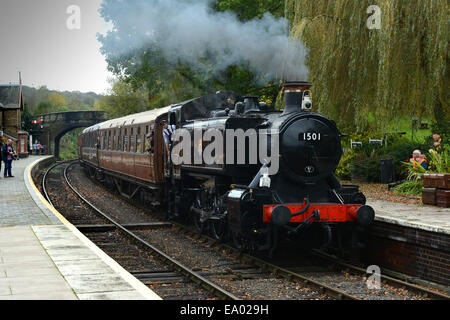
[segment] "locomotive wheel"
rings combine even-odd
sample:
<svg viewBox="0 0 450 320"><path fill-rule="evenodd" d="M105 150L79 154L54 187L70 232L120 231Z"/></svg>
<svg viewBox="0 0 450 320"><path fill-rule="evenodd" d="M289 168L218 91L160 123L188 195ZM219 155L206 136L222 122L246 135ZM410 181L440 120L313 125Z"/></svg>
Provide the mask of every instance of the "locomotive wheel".
<svg viewBox="0 0 450 320"><path fill-rule="evenodd" d="M225 239L227 232L227 226L226 222L221 219L216 219L218 220L210 220L210 229L213 236L218 242L223 242Z"/></svg>

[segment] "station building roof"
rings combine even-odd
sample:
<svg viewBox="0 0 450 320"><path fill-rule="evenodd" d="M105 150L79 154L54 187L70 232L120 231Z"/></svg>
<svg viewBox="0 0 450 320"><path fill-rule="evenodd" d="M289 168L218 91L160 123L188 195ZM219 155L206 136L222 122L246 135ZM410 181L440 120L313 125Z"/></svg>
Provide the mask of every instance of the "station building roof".
<svg viewBox="0 0 450 320"><path fill-rule="evenodd" d="M20 99L20 86L17 84L10 84L4 85L6 84L0 84L0 109L19 109L20 107L19 103Z"/></svg>

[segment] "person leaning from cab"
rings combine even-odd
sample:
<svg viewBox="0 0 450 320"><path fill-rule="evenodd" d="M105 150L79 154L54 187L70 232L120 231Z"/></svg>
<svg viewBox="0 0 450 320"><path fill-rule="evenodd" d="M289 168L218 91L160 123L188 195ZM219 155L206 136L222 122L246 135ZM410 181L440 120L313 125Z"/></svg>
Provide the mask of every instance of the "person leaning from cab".
<svg viewBox="0 0 450 320"><path fill-rule="evenodd" d="M168 121L163 121L163 136L166 148L167 153L169 156L173 140L173 134L176 129L176 126L174 125L170 125L166 122Z"/></svg>
<svg viewBox="0 0 450 320"><path fill-rule="evenodd" d="M420 166L424 169L426 170L427 168L427 161L424 154L423 153L422 155L420 150L414 150L412 156L412 157L410 160L410 167L417 168Z"/></svg>
<svg viewBox="0 0 450 320"><path fill-rule="evenodd" d="M12 168L12 162L15 157L15 151L12 145L12 140L8 139L6 144L2 146L1 152L3 160L5 163L4 174L4 178L9 178L14 177L11 172Z"/></svg>

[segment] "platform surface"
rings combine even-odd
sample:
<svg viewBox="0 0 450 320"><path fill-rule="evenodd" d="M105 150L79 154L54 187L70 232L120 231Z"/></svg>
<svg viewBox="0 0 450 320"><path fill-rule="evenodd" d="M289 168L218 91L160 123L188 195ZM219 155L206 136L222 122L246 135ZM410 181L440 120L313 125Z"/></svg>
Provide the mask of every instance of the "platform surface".
<svg viewBox="0 0 450 320"><path fill-rule="evenodd" d="M31 156L31 157L14 161L12 171L14 178L0 178L0 300L160 300L158 296L114 261L69 223L53 208L47 203L31 181L30 169L37 161L45 159L45 156Z"/></svg>
<svg viewBox="0 0 450 320"><path fill-rule="evenodd" d="M405 204L378 200L368 200L367 204L373 207L376 215L375 220L404 226L438 233L450 234L450 208L443 208L434 206Z"/></svg>

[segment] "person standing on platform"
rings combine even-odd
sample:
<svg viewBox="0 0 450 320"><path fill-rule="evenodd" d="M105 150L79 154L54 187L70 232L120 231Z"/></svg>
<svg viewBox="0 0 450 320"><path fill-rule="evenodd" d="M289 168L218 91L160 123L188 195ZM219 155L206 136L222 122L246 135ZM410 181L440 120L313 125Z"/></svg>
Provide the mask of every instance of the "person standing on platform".
<svg viewBox="0 0 450 320"><path fill-rule="evenodd" d="M13 147L12 146L12 140L8 139L7 143L2 147L2 156L4 160L5 164L4 173L4 178L9 178L14 177L11 172L12 168L12 162L15 155L15 152Z"/></svg>
<svg viewBox="0 0 450 320"><path fill-rule="evenodd" d="M3 159L3 141L1 136L0 139L0 173L1 171Z"/></svg>
<svg viewBox="0 0 450 320"><path fill-rule="evenodd" d="M37 153L35 154L40 155L41 151L41 147L42 147L40 143L38 142L36 146Z"/></svg>
<svg viewBox="0 0 450 320"><path fill-rule="evenodd" d="M0 172L2 172L2 168L3 156L3 137L0 137Z"/></svg>

